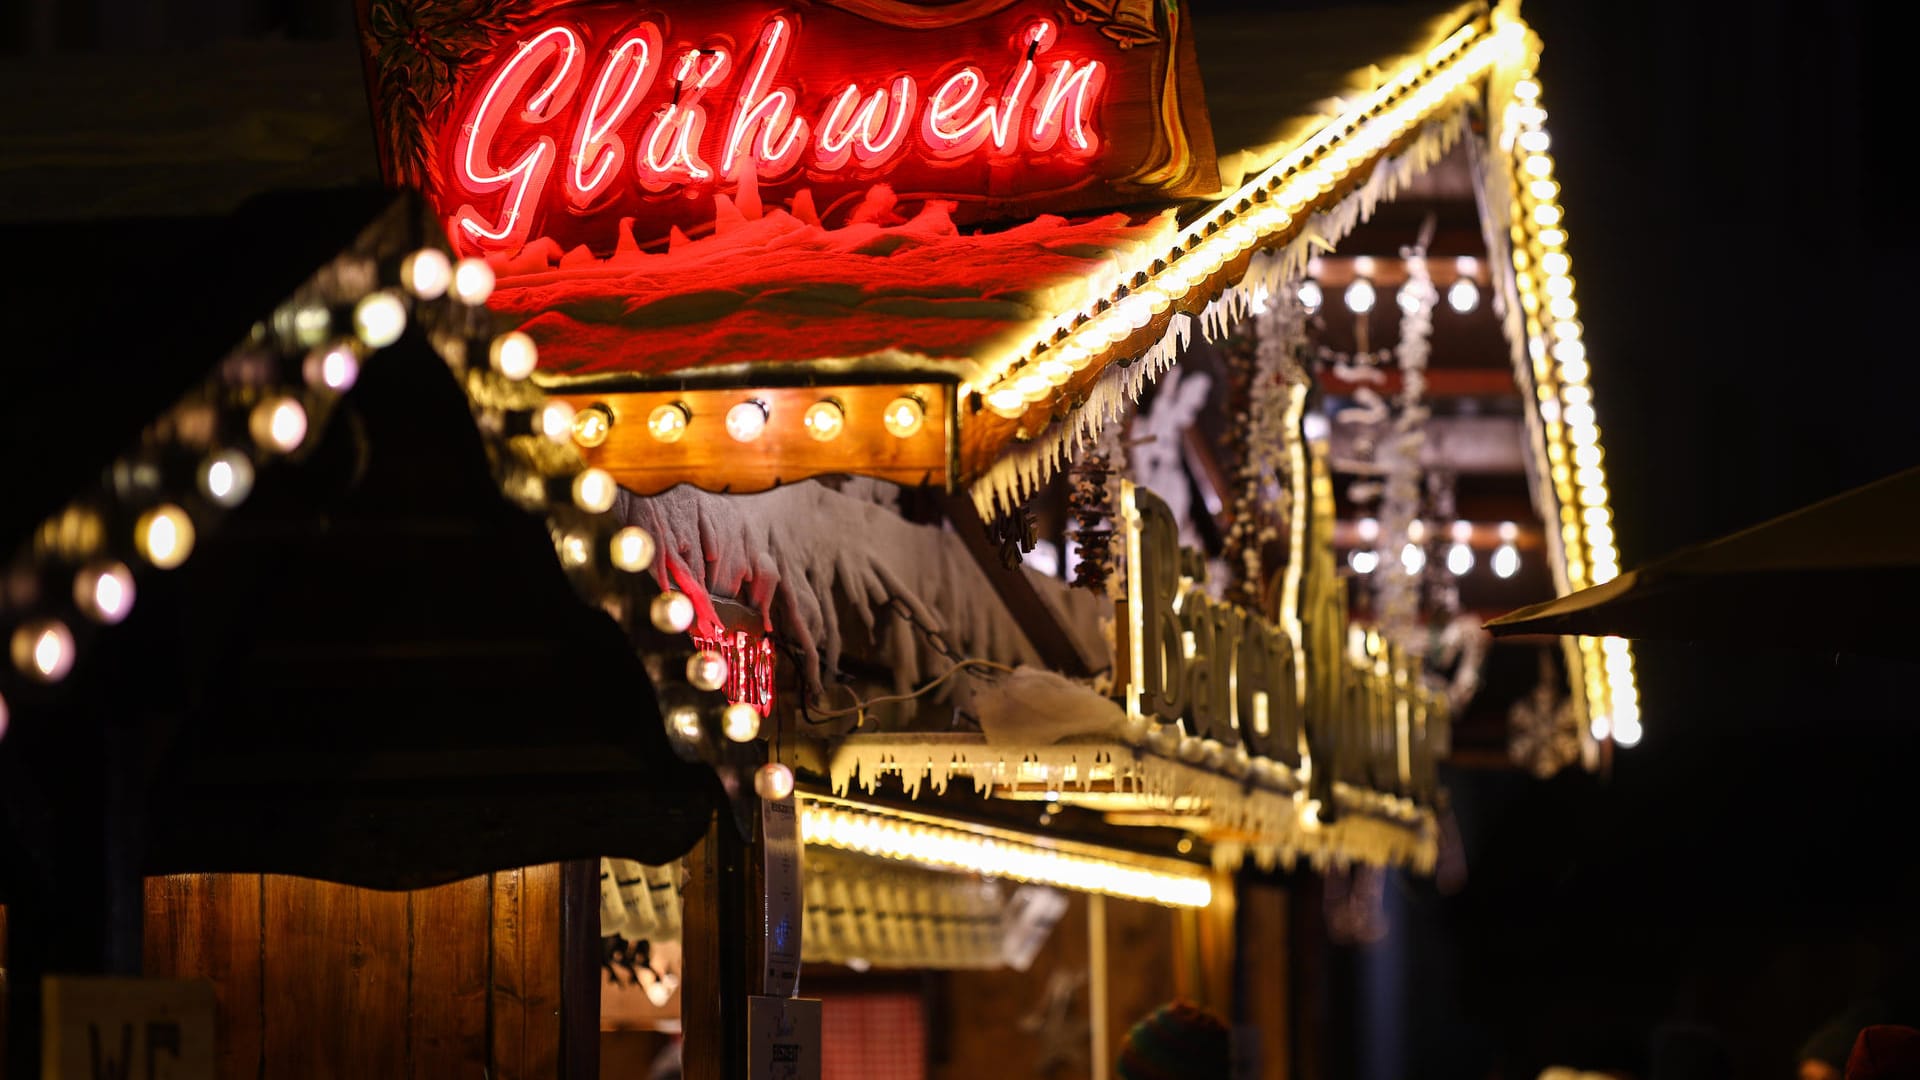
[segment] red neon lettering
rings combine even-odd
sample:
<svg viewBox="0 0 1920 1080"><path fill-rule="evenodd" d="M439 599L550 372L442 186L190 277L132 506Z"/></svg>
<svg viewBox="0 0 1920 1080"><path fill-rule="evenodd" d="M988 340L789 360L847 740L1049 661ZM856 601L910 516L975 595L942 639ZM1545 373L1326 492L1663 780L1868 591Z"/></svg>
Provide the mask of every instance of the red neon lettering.
<svg viewBox="0 0 1920 1080"><path fill-rule="evenodd" d="M722 175L733 176L734 162L756 126L761 130L755 155L757 171L763 176L776 176L792 167L805 147L806 121L794 118L795 98L793 92L785 88L769 91L766 87L784 59L792 37L787 19L777 17L769 21L760 38L757 63L739 97L721 160ZM776 150L774 143L776 133L784 129L784 138Z"/></svg>
<svg viewBox="0 0 1920 1080"><path fill-rule="evenodd" d="M461 163L462 183L476 195L504 186L509 188L500 225L491 228L472 205L463 205L455 216L458 228L471 242L483 247L513 249L524 243L533 223L527 204L537 205L558 149L553 139L542 136L509 169L497 170L486 163L487 152L507 112L540 67L559 55L559 66L520 112L523 123L543 122L569 102L579 81L579 38L569 29L554 26L523 43L492 80L466 127Z"/></svg>
<svg viewBox="0 0 1920 1080"><path fill-rule="evenodd" d="M638 163L638 172L643 186L656 191L681 183L704 181L713 178L712 168L699 156L698 146L706 123L706 112L700 101L707 91L722 79L730 67L730 55L723 49L716 49L707 54L697 49L685 54L675 71L676 97L658 113L648 132L644 151ZM709 58L704 66L699 63L703 54Z"/></svg>
<svg viewBox="0 0 1920 1080"><path fill-rule="evenodd" d="M835 99L818 128L817 163L823 170L836 171L844 167L851 156L858 156L862 168L873 169L882 166L904 146L907 120L915 110L916 81L910 76L902 76L894 81L891 90L877 89L854 111L860 100L858 85L850 83ZM886 127L883 135L880 126L884 115Z"/></svg>
<svg viewBox="0 0 1920 1080"><path fill-rule="evenodd" d="M659 29L648 22L619 43L606 61L579 121L566 187L571 204L584 209L603 189L617 171L627 148L615 129L623 124L649 89L656 74L662 46ZM624 76L616 91L612 89L617 74Z"/></svg>
<svg viewBox="0 0 1920 1080"><path fill-rule="evenodd" d="M1053 148L1064 132L1067 145L1075 154L1090 154L1098 148L1098 140L1089 126L1092 107L1104 86L1105 65L1095 59L1078 62L1062 60L1052 64L1035 114L1029 142L1034 150L1044 152ZM1032 30L1033 47L1029 56L1047 52L1058 36L1053 23L1042 20ZM1067 103L1071 95L1072 111L1068 114Z"/></svg>
<svg viewBox="0 0 1920 1080"><path fill-rule="evenodd" d="M1001 96L979 107L986 79L977 67L964 67L950 76L930 97L922 128L923 138L937 157L956 157L972 153L990 139L997 152L1009 152L1016 130L1015 119L1023 110L1035 70L1035 55L1049 47L1057 34L1053 22L1041 19L1027 27L1014 41L1024 54L1014 78ZM979 106L970 119L955 126L958 119Z"/></svg>

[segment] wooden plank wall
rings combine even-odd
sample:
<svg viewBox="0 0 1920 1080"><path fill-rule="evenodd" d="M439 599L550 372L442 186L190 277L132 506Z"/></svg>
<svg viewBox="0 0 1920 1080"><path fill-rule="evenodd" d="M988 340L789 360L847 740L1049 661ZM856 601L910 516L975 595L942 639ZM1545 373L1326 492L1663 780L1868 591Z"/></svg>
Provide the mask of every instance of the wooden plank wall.
<svg viewBox="0 0 1920 1080"><path fill-rule="evenodd" d="M152 977L208 977L215 982L219 1028L218 1075L224 1080L275 1080L282 1077L367 1077L544 1080L558 1076L560 1039L559 876L552 865L503 872L413 892L384 892L272 875L187 875L148 880L145 970Z"/></svg>

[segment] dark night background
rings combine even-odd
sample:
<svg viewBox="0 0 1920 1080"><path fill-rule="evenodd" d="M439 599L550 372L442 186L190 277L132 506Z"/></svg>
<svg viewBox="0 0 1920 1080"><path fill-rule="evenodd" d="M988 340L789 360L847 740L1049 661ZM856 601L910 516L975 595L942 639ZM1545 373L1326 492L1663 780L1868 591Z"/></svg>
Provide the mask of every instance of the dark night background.
<svg viewBox="0 0 1920 1080"><path fill-rule="evenodd" d="M1639 652L1646 735L1641 746L1617 755L1610 775L1456 774L1451 781L1467 847L1469 885L1452 898L1403 882L1391 889L1392 933L1380 954L1350 958L1361 973L1347 1039L1355 1072L1371 1077L1535 1077L1549 1063L1647 1073L1654 1029L1682 1022L1715 1029L1742 1077L1792 1077L1795 1047L1822 1022L1861 997L1878 994L1897 1010L1920 974L1920 725L1914 661L1775 650L1756 642L1643 645ZM1905 317L1911 284L1902 239L1910 223L1890 163L1910 127L1874 98L1874 73L1891 70L1889 29L1871 24L1869 1L1695 5L1644 1L1530 0L1522 11L1547 43L1541 67L1610 465L1620 543L1628 567L1920 462L1914 411L1920 379ZM349 0L238 0L169 6L36 0L1 21L13 51L233 36L341 36L351 28ZM1198 18L1231 18L1235 3L1196 0Z"/></svg>

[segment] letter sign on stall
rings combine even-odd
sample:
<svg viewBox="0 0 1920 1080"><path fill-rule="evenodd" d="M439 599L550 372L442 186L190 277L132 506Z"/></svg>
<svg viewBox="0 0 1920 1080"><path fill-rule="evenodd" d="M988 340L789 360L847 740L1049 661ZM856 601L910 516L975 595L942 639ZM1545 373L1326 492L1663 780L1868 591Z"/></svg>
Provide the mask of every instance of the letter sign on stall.
<svg viewBox="0 0 1920 1080"><path fill-rule="evenodd" d="M1185 3L1173 0L1067 4L1034 0L682 0L579 3L527 0L474 3L472 18L427 11L431 0L361 0L361 23L387 178L424 189L464 252L511 254L538 237L603 253L712 225L718 195L808 207L829 227L846 222L875 185L887 184L901 201L951 200L961 223L1211 193L1219 185Z"/></svg>

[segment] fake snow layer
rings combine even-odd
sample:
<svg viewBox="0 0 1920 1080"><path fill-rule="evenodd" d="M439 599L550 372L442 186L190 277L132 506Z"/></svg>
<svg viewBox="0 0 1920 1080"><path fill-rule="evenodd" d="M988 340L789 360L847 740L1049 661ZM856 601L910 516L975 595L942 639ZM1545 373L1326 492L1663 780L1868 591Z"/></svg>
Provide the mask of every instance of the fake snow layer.
<svg viewBox="0 0 1920 1080"><path fill-rule="evenodd" d="M1224 338L1253 311L1255 297L1293 287L1304 277L1309 258L1318 251L1327 251L1436 162L1469 130L1467 113L1462 111L1424 125L1409 147L1398 156L1381 162L1362 185L1331 207L1312 216L1290 243L1281 248L1255 254L1241 280L1228 286L1195 317L1180 312L1170 320L1161 339L1131 363L1109 365L1082 405L1030 442L1013 447L973 484L971 494L982 516L990 518L1019 506L1063 467L1077 459L1105 425L1125 415L1149 383L1156 380L1184 354L1196 327L1209 342Z"/></svg>
<svg viewBox="0 0 1920 1080"><path fill-rule="evenodd" d="M646 253L626 241L605 260L582 248L562 253L552 241L537 241L514 257L496 262L500 280L488 306L535 338L542 372L559 377L662 374L810 362L833 371L949 368L963 379L972 377L976 360L1000 354L1062 310L1076 310L1117 283L1120 268L1171 242L1171 214L1141 222L1120 213L1074 222L1051 214L1001 231L962 233L950 219L954 204L929 201L909 220L893 215L893 194L882 185L852 224L829 230L819 225L806 199L787 209L742 208L723 195L716 234L692 242L679 239L664 253Z"/></svg>
<svg viewBox="0 0 1920 1080"><path fill-rule="evenodd" d="M720 624L711 597L733 598L764 614L766 626L793 655L810 696L824 690L823 673L837 670L849 634L860 635L891 670L900 693L948 669L959 658L979 658L1007 665L1040 663L1038 654L958 536L939 528L909 523L881 503L809 481L751 495L718 495L683 486L652 497L623 496L616 510L626 522L647 529L658 541L658 571L695 602L697 627L714 633ZM1101 655L1106 649L1099 619L1112 613L1106 600L1030 571L1027 576L1070 633Z"/></svg>

